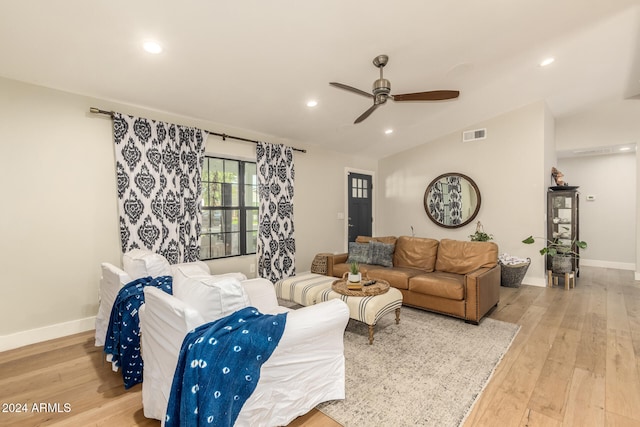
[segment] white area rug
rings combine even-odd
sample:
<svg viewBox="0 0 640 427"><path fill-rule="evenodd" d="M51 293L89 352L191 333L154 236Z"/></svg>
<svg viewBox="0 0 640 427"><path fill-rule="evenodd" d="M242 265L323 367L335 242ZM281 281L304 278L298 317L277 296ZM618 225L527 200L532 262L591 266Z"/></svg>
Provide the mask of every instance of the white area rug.
<svg viewBox="0 0 640 427"><path fill-rule="evenodd" d="M427 426L454 427L462 424L519 330L518 325L486 318L482 320L479 326L468 324L461 320L414 309L402 307L400 325L395 325L395 314L389 314L381 319L376 327L373 346L368 344L368 330L365 324L350 320L345 335L346 379L346 400L326 402L317 407L320 411L347 427Z"/></svg>

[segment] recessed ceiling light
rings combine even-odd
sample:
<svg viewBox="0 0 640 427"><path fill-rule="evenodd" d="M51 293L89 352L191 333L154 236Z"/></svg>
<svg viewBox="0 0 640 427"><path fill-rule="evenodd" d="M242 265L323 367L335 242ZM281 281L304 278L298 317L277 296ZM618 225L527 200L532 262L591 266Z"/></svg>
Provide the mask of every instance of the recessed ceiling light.
<svg viewBox="0 0 640 427"><path fill-rule="evenodd" d="M162 48L157 42L151 41L147 41L143 43L143 47L146 52L154 54L158 54L162 52Z"/></svg>
<svg viewBox="0 0 640 427"><path fill-rule="evenodd" d="M387 129L383 132L388 135L393 133L393 129Z"/></svg>
<svg viewBox="0 0 640 427"><path fill-rule="evenodd" d="M627 151L631 150L631 147L626 146L624 147L619 148L619 151Z"/></svg>
<svg viewBox="0 0 640 427"><path fill-rule="evenodd" d="M318 102L315 100L310 100L306 103L307 107L314 107L318 105Z"/></svg>
<svg viewBox="0 0 640 427"><path fill-rule="evenodd" d="M541 67L544 67L549 65L555 61L555 58L551 57L544 59L540 64Z"/></svg>

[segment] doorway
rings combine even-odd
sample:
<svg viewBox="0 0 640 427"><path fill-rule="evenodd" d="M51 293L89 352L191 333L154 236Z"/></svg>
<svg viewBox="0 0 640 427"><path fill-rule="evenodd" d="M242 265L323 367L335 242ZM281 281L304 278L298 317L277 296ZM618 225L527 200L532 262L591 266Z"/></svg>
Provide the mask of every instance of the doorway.
<svg viewBox="0 0 640 427"><path fill-rule="evenodd" d="M359 235L367 236L371 236L373 219L372 212L372 176L368 174L349 172L347 182L348 206L348 242L354 242Z"/></svg>

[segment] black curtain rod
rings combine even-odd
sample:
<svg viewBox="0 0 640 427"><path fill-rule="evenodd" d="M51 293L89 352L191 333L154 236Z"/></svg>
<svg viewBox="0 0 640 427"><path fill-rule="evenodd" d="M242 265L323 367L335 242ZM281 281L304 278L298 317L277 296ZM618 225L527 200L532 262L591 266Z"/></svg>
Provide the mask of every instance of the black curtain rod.
<svg viewBox="0 0 640 427"><path fill-rule="evenodd" d="M256 144L260 141L229 135L224 133L219 133L207 130L203 130L211 135L220 136L224 142L227 138L245 142L248 142ZM113 117L116 112L99 109L94 107L90 107L90 112L97 114L104 114ZM295 151L306 153L306 149L302 149L290 147Z"/></svg>

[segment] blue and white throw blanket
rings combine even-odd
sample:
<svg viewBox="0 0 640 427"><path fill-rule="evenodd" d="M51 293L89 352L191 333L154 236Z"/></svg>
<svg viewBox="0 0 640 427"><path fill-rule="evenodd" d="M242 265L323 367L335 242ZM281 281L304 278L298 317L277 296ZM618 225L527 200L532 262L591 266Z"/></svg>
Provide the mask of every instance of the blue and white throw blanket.
<svg viewBox="0 0 640 427"><path fill-rule="evenodd" d="M157 278L147 277L138 279L127 284L119 291L111 311L109 323L105 340L104 352L112 356L112 361L117 366L121 367L125 390L142 381L143 362L140 353L140 336L138 310L144 302L143 288L147 286L154 286L172 295L172 276L162 276Z"/></svg>
<svg viewBox="0 0 640 427"><path fill-rule="evenodd" d="M200 326L187 334L183 341L170 393L165 422L165 427L210 425L218 427L223 426L233 426L243 405L256 388L259 379L261 366L271 355L277 346L284 331L286 320L286 313L275 315L261 314L255 307L247 307L228 316Z"/></svg>

